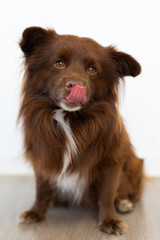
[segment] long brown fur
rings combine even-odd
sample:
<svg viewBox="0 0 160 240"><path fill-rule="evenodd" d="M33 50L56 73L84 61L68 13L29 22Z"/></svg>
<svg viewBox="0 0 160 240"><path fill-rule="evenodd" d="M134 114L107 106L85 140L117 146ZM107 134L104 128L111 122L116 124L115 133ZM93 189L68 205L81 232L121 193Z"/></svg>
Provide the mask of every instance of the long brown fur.
<svg viewBox="0 0 160 240"><path fill-rule="evenodd" d="M76 156L71 156L71 162L67 170L68 176L77 173L81 177L86 179L85 190L79 204L100 209L99 210L100 229L106 233L120 234L125 231L126 225L117 217L116 208L122 199L127 199L134 204L139 198L141 193L143 174L143 161L137 157L131 143L118 110L118 91L119 81L125 76L137 76L141 70L139 63L132 57L125 53L117 51L113 46L103 47L91 39L78 37L69 35L58 35L54 30L50 29L46 30L38 27L32 27L26 29L23 34L20 45L25 57L25 74L22 92L22 102L18 118L23 120L24 142L26 157L32 165L35 173L37 190L35 203L30 210L22 213L19 217L22 221L27 222L39 221L44 218L48 206L50 202L66 202L73 204L67 197L67 195L62 195L56 185L56 179L61 173L63 166L63 158L64 154L67 149L67 137L64 131L58 124L53 114L60 109L59 102L62 95L66 96L70 93L65 88L66 81L72 81L83 84L86 89L86 100L79 111L64 111L65 121L69 122L77 147L78 152ZM65 63L66 69L62 71L55 68L54 63L61 58ZM86 68L96 64L97 70L97 74L93 76L89 75Z"/></svg>

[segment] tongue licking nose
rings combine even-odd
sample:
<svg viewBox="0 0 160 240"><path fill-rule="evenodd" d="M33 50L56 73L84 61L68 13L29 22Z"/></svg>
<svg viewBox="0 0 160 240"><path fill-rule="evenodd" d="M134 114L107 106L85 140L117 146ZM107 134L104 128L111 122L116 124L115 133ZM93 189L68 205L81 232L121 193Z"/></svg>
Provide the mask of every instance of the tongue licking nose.
<svg viewBox="0 0 160 240"><path fill-rule="evenodd" d="M85 87L77 85L71 90L71 91L69 96L66 98L68 102L72 103L77 104L81 103L84 99L86 94Z"/></svg>

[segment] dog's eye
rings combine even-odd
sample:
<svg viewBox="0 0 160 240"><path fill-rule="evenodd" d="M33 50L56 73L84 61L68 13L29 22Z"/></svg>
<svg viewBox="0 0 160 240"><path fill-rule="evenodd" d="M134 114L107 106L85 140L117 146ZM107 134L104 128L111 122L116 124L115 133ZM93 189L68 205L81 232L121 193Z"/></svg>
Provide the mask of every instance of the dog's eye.
<svg viewBox="0 0 160 240"><path fill-rule="evenodd" d="M88 73L92 75L94 75L98 72L97 71L95 67L92 67L88 68Z"/></svg>
<svg viewBox="0 0 160 240"><path fill-rule="evenodd" d="M55 62L54 65L58 68L64 68L65 67L65 63L64 65L63 61L59 60Z"/></svg>

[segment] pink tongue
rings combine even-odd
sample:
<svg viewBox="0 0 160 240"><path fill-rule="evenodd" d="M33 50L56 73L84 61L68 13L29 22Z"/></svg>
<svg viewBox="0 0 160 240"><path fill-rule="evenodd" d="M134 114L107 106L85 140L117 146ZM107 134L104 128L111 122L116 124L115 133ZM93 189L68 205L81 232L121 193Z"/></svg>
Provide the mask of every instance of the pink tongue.
<svg viewBox="0 0 160 240"><path fill-rule="evenodd" d="M84 100L86 92L85 89L85 87L77 85L71 90L71 91L69 96L66 98L68 102L69 101L70 103L74 103L76 104L80 103Z"/></svg>

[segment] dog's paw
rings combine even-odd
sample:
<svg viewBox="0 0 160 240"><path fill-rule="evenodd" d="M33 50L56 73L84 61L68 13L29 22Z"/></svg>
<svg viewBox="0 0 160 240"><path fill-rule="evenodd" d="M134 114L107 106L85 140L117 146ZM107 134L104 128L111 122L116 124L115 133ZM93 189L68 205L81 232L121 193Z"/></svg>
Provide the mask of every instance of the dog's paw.
<svg viewBox="0 0 160 240"><path fill-rule="evenodd" d="M127 228L127 224L123 222L120 220L114 220L114 219L110 221L106 221L100 222L99 226L100 230L106 233L111 234L120 235L126 232Z"/></svg>
<svg viewBox="0 0 160 240"><path fill-rule="evenodd" d="M128 199L121 199L116 205L117 210L121 213L125 213L130 212L133 210L133 203Z"/></svg>
<svg viewBox="0 0 160 240"><path fill-rule="evenodd" d="M23 212L18 215L17 220L18 223L28 223L26 224L31 223L38 222L42 220L43 218L36 212L32 210L28 210L28 211Z"/></svg>

